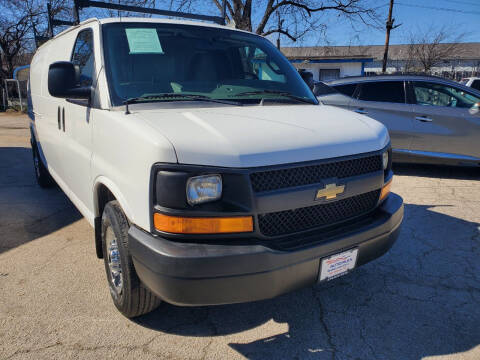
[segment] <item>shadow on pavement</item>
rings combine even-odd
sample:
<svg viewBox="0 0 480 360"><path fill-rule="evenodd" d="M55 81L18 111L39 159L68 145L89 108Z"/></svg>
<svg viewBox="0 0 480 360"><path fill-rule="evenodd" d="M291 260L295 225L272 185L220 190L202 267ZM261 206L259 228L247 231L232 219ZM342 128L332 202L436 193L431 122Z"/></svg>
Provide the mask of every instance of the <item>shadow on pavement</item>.
<svg viewBox="0 0 480 360"><path fill-rule="evenodd" d="M0 147L0 226L2 233L0 240L0 253L56 231L80 219L81 215L70 201L58 187L43 189L37 186L33 170L31 149L23 147Z"/></svg>
<svg viewBox="0 0 480 360"><path fill-rule="evenodd" d="M404 226L396 244L385 256L358 269L345 277L273 299L254 303L200 308L184 308L164 304L155 312L135 320L138 324L163 332L185 336L220 336L241 332L260 326L271 327L267 322L285 324L274 336L269 335L263 339L250 342L247 331L244 336L246 342L229 344L233 349L250 359L294 358L337 359L372 359L376 358L399 359L419 359L426 356L451 354L468 351L480 344L480 261L480 245L479 224L441 214L442 206L406 205Z"/></svg>
<svg viewBox="0 0 480 360"><path fill-rule="evenodd" d="M441 165L419 164L394 163L393 170L396 175L413 176L435 178L455 179L472 180L480 180L480 168L472 167L449 166Z"/></svg>

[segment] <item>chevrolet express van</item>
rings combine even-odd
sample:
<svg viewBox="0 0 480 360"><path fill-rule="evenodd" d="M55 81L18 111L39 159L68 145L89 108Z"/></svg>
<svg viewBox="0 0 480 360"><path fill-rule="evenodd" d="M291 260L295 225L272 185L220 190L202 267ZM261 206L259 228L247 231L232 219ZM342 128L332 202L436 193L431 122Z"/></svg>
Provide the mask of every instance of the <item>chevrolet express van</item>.
<svg viewBox="0 0 480 360"><path fill-rule="evenodd" d="M286 58L266 39L254 34L219 25L195 22L137 18L90 19L59 34L39 48L30 65L31 141L36 177L41 187L56 182L96 231L93 244L98 256L104 260L107 280L115 306L128 318L152 311L163 301L180 305L206 305L245 302L269 298L306 286L333 279L384 254L394 244L403 216L403 199L390 191L392 178L389 134L383 125L367 117L334 107L320 105L312 92Z"/></svg>

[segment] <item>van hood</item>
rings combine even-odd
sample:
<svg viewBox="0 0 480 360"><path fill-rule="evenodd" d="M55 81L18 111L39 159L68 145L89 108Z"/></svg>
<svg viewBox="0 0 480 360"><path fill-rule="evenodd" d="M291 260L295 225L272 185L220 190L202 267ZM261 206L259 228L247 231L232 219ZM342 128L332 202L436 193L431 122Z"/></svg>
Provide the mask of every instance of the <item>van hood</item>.
<svg viewBox="0 0 480 360"><path fill-rule="evenodd" d="M136 108L131 115L143 118L152 127L170 140L175 150L179 163L228 167L252 167L299 162L338 157L380 150L388 144L389 140L388 132L384 126L376 121L353 112L329 106L299 105L284 105L280 106L223 106L199 108L149 109Z"/></svg>

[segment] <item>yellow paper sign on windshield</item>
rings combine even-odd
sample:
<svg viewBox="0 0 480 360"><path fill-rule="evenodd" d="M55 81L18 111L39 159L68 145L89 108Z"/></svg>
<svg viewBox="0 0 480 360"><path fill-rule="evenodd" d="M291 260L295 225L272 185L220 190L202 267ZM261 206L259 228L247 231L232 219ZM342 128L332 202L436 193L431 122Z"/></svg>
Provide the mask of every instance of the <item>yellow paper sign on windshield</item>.
<svg viewBox="0 0 480 360"><path fill-rule="evenodd" d="M164 53L159 40L157 32L155 28L127 28L125 30L129 46L130 54L162 54Z"/></svg>

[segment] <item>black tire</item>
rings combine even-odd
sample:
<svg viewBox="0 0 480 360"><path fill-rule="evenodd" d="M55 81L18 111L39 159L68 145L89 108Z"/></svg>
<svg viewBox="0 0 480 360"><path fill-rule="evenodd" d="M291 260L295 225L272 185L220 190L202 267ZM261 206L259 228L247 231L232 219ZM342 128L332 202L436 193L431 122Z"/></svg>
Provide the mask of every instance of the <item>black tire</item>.
<svg viewBox="0 0 480 360"><path fill-rule="evenodd" d="M32 142L31 144L33 159L34 171L37 182L39 186L43 188L47 188L52 187L55 183L48 170L43 163L39 154L39 151L36 142Z"/></svg>
<svg viewBox="0 0 480 360"><path fill-rule="evenodd" d="M105 207L102 217L102 224L101 228L103 255L108 284L113 301L118 310L126 317L131 318L139 316L150 312L159 306L161 302L151 291L142 284L134 268L128 245L128 235L129 223L120 206L117 201L110 201ZM118 288L119 281L121 281L121 289ZM115 270L121 269L120 274ZM111 240L113 235L116 240ZM114 269L112 272L111 263Z"/></svg>

